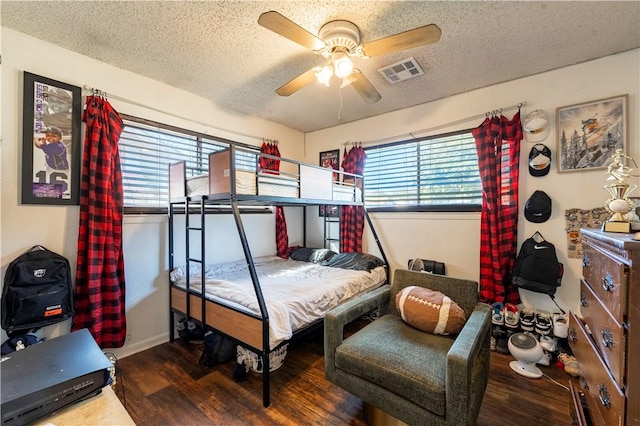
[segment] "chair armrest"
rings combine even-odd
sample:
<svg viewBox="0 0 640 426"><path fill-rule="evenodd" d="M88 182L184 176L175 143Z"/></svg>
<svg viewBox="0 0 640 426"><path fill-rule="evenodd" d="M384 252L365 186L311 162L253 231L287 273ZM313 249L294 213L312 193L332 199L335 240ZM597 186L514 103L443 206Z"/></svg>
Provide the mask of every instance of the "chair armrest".
<svg viewBox="0 0 640 426"><path fill-rule="evenodd" d="M377 307L382 307L389 302L390 285L384 285L372 291L355 297L329 311L325 316L324 321L324 345L325 373L328 379L332 381L335 373L335 350L342 342L344 338L344 328L347 324L364 315Z"/></svg>
<svg viewBox="0 0 640 426"><path fill-rule="evenodd" d="M479 368L485 369L486 373L482 374L488 374L489 352L489 342L491 330L491 307L484 303L478 303L451 347L447 355L446 390L446 399L447 411L461 414L457 424L466 424L463 413L467 413L471 406L471 397L481 390L475 389L479 386L486 386L486 378L482 379L476 377ZM477 359L486 356L486 360Z"/></svg>

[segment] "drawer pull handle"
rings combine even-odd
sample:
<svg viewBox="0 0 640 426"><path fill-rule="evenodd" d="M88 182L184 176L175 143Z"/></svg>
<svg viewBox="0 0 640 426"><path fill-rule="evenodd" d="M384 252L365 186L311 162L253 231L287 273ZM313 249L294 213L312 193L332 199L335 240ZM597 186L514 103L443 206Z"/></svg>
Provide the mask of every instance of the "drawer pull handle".
<svg viewBox="0 0 640 426"><path fill-rule="evenodd" d="M612 291L614 287L612 274L608 273L607 273L605 277L603 279L603 284L602 286L604 291Z"/></svg>
<svg viewBox="0 0 640 426"><path fill-rule="evenodd" d="M580 376L579 379L579 383L582 389L584 390L588 390L589 388L588 384L584 376Z"/></svg>
<svg viewBox="0 0 640 426"><path fill-rule="evenodd" d="M612 333L609 328L607 328L601 332L602 338L602 343L605 347L610 348L612 348L614 343Z"/></svg>
<svg viewBox="0 0 640 426"><path fill-rule="evenodd" d="M585 295L581 295L580 299L580 303L582 307L586 307L585 308L589 306L589 302L588 302L586 297Z"/></svg>
<svg viewBox="0 0 640 426"><path fill-rule="evenodd" d="M568 340L572 341L573 342L577 341L577 334L574 328L569 328L568 333Z"/></svg>
<svg viewBox="0 0 640 426"><path fill-rule="evenodd" d="M610 395L605 385L604 384L598 386L599 396L601 404L606 407L610 407L611 406L611 402Z"/></svg>
<svg viewBox="0 0 640 426"><path fill-rule="evenodd" d="M588 268L590 267L590 261L589 257L587 253L583 253L583 257L582 262L583 267Z"/></svg>

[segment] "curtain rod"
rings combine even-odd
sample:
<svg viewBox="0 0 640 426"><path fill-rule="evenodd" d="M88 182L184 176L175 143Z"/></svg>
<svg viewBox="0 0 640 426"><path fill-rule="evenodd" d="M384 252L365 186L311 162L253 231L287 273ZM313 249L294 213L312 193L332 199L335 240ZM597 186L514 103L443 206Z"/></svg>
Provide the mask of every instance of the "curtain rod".
<svg viewBox="0 0 640 426"><path fill-rule="evenodd" d="M260 141L272 141L277 143L277 140L269 139L262 136L257 136L230 130L214 126L210 124L188 118L137 102L120 96L111 94L88 85L83 85L83 89L93 95L102 96L108 99L108 97L136 106L174 117L183 120L204 126L216 130L232 134L238 136L254 139ZM523 106L527 105L527 100L514 105L497 109L480 114L437 126L410 132L407 134L397 135L385 138L374 140L354 142L346 142L345 145L357 143L361 145L368 145L386 142L396 141L402 138L408 138L415 139L417 135L463 123L493 114L500 113L504 110L519 109Z"/></svg>
<svg viewBox="0 0 640 426"><path fill-rule="evenodd" d="M357 143L364 145L372 145L384 142L394 142L405 139L414 139L421 134L426 133L456 125L465 123L469 121L487 117L490 115L494 115L498 113L502 113L502 110L519 109L527 104L527 101L523 101L518 104L502 108L496 109L462 119L436 126L424 129L413 131L408 133L375 140L363 141Z"/></svg>
<svg viewBox="0 0 640 426"><path fill-rule="evenodd" d="M277 140L265 138L261 136L257 136L238 132L214 126L210 124L199 121L172 113L153 107L139 103L123 97L111 94L88 85L83 85L84 90L94 96L101 96L106 99L111 98L136 106L167 115L196 124L200 125L219 131L225 132L234 135L253 139L261 141L269 141L277 143Z"/></svg>

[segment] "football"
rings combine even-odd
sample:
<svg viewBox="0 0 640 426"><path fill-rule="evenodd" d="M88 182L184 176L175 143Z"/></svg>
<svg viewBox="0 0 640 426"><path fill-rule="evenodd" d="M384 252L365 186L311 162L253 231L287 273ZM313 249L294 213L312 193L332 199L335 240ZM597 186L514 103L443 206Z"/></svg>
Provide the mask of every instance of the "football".
<svg viewBox="0 0 640 426"><path fill-rule="evenodd" d="M396 306L403 320L412 326L422 331L434 334L439 334L446 335L459 333L466 321L466 317L464 312L458 304L443 293L426 288L415 286L410 286L405 288L396 295Z"/></svg>

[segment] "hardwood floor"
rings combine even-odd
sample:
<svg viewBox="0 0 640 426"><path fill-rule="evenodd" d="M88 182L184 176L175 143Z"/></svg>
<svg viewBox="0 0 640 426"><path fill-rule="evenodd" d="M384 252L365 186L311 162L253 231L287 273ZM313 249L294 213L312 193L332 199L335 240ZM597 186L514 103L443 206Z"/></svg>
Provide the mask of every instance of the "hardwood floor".
<svg viewBox="0 0 640 426"><path fill-rule="evenodd" d="M135 422L139 425L328 425L366 426L362 410L362 401L330 383L324 377L324 362L322 350L322 331L290 344L284 366L271 374L271 407L262 407L262 381L260 375L250 372L247 382L235 383L231 377L235 362L230 362L211 369L199 366L198 362L202 349L202 343L186 343L179 341L163 344L117 361L117 381L114 389ZM540 379L529 379L516 374L509 367L512 356L491 352L491 374L477 425L509 425L544 424L556 426L570 425L569 409L570 393L544 376ZM572 377L554 365L542 368L545 373L565 386Z"/></svg>

